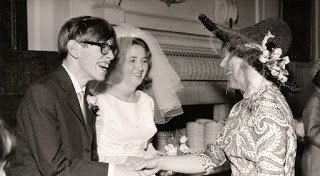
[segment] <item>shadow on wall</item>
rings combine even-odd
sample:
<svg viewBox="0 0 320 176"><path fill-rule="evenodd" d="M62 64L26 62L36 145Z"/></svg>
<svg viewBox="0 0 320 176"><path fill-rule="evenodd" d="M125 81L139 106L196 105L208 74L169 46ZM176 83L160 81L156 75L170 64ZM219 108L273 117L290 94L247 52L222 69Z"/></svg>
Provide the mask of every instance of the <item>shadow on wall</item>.
<svg viewBox="0 0 320 176"><path fill-rule="evenodd" d="M315 91L315 87L312 83L312 79L313 79L311 71L313 67L314 62L302 63L292 62L290 66L289 67L289 71L292 76L294 81L295 81L301 86L302 90L300 93L296 94L284 94L288 102L293 113L295 119L298 119L302 117L303 110L309 98L313 93Z"/></svg>

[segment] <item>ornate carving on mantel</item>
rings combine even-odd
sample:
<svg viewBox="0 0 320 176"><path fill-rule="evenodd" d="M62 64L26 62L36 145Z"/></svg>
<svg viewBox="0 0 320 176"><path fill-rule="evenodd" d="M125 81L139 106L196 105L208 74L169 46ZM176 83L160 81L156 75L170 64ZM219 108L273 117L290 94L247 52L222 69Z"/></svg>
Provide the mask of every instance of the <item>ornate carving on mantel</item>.
<svg viewBox="0 0 320 176"><path fill-rule="evenodd" d="M120 24L124 22L125 16L124 11L120 6L122 0L90 0L92 1L96 4L92 5L93 13L94 16L98 16L99 17L104 18L111 24Z"/></svg>
<svg viewBox="0 0 320 176"><path fill-rule="evenodd" d="M166 3L168 7L170 7L172 3L173 4L181 3L187 0L159 0L162 1Z"/></svg>
<svg viewBox="0 0 320 176"><path fill-rule="evenodd" d="M224 81L228 80L224 72L220 66L221 59L213 58L205 58L183 57L173 57L168 56L169 61L172 66L183 81Z"/></svg>
<svg viewBox="0 0 320 176"><path fill-rule="evenodd" d="M236 3L237 0L215 0L215 19L217 23L225 24L229 24L231 18L233 24L236 20L237 21L238 16L238 12L237 8Z"/></svg>
<svg viewBox="0 0 320 176"><path fill-rule="evenodd" d="M197 35L182 33L173 32L165 31L159 31L147 29L144 30L146 30L152 34L157 40L165 51L179 51L201 53L205 53L218 54L220 53L221 45L222 44L220 40L214 37L211 37L211 33L208 33L208 35Z"/></svg>
<svg viewBox="0 0 320 176"><path fill-rule="evenodd" d="M183 81L225 81L226 77L223 71L220 67L221 57L220 59L221 47L221 43L218 39L207 36L199 35L194 35L182 33L178 33L165 31L158 31L145 29L153 35L157 40L160 43L161 47L168 58L170 63Z"/></svg>
<svg viewBox="0 0 320 176"><path fill-rule="evenodd" d="M220 58L220 54L216 53L202 52L193 52L181 50L163 50L164 52L167 56L184 57L201 58L211 58L218 59Z"/></svg>
<svg viewBox="0 0 320 176"><path fill-rule="evenodd" d="M155 24L155 19L166 19L158 16L145 14L140 14L136 19L143 22L148 17L153 17L148 28L135 23L129 23L133 21L129 14L133 17L133 13L121 11L122 17L120 14L120 9L118 15L112 15L111 11L113 9L96 8L95 12L98 16L105 17L109 21L116 21L111 24L120 24L122 20L131 24L133 24L151 33L156 39L167 56L171 64L183 81L198 81L202 80L209 81L225 81L226 79L225 75L220 67L220 63L221 41L214 37L211 37L212 33L207 32L203 27L193 29L191 33L179 31L159 29L155 27L150 27L150 25ZM189 27L194 26L199 23L194 23L191 21L177 19L180 23L185 22L191 23L194 25L184 25ZM111 17L117 16L117 21Z"/></svg>
<svg viewBox="0 0 320 176"><path fill-rule="evenodd" d="M90 0L94 2L94 6L102 6L107 5L116 6L120 6L122 0Z"/></svg>
<svg viewBox="0 0 320 176"><path fill-rule="evenodd" d="M200 21L197 20L197 15L198 11L194 11L193 15L182 15L184 10L178 8L177 11L172 9L176 7L171 7L172 10L168 10L168 8L163 6L158 7L160 2L154 0L152 1L138 1L124 0L115 2L111 1L103 0L90 0L96 3L92 7L93 15L104 18L110 22L111 24L116 25L123 23L129 23L134 25L138 27L164 31L177 32L189 33L190 34L205 35L203 26ZM214 4L213 0L212 2L208 3L211 6L206 10L210 12L213 11L214 7L210 7ZM208 15L213 17L213 13ZM186 9L187 12L191 9ZM122 5L116 4L118 3Z"/></svg>

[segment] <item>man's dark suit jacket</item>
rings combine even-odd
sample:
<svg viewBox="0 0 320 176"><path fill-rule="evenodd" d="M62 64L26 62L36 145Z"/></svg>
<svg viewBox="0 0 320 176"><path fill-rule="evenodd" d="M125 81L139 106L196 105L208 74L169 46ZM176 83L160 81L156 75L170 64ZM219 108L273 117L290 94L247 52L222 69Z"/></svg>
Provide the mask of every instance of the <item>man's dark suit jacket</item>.
<svg viewBox="0 0 320 176"><path fill-rule="evenodd" d="M76 93L73 85L71 79L64 68L60 66L57 71L38 81L31 86L27 91L25 96L22 100L17 115L17 146L14 159L7 171L7 175L24 175L22 176L30 175L34 176L43 175L47 176L51 175L84 176L107 176L108 168L108 164L94 161L93 140L94 136L93 113L87 110L87 124L85 123Z"/></svg>

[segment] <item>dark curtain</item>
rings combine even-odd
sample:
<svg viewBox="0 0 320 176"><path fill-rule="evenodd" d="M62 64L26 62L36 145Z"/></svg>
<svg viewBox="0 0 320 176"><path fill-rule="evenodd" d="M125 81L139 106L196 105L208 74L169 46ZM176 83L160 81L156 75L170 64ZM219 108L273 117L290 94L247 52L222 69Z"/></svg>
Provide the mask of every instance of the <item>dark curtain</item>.
<svg viewBox="0 0 320 176"><path fill-rule="evenodd" d="M296 61L311 61L311 41L313 24L312 17L313 10L312 8L312 4L311 0L282 0L283 9L282 13L283 17L283 20L289 24L293 37L292 44L288 52L290 59Z"/></svg>
<svg viewBox="0 0 320 176"><path fill-rule="evenodd" d="M26 0L1 0L0 3L0 49L6 49L23 50L27 50L27 11Z"/></svg>

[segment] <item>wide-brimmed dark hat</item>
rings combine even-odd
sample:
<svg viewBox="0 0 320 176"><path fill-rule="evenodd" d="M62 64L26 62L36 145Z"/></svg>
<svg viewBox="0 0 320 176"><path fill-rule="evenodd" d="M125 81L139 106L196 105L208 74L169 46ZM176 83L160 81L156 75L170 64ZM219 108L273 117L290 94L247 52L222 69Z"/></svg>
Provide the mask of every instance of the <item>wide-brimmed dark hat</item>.
<svg viewBox="0 0 320 176"><path fill-rule="evenodd" d="M240 43L255 43L260 45L264 38L266 34L270 31L275 37L268 40L268 44L274 48L282 48L282 54L285 54L289 49L291 44L292 38L291 31L289 27L285 22L280 19L276 18L269 18L262 21L252 26L242 29L238 30L232 29L227 28L214 23L206 15L202 14L199 15L199 19L209 31L213 32L220 40L226 43L241 39L244 40Z"/></svg>
<svg viewBox="0 0 320 176"><path fill-rule="evenodd" d="M302 89L294 82L287 81L288 72L285 68L285 65L289 63L289 57L280 57L285 55L290 48L292 37L291 31L288 25L280 19L276 18L268 18L252 26L239 30L227 28L214 23L205 15L201 14L198 18L204 25L211 32L224 43L225 48L231 53L241 58L256 69L263 76L277 85L283 87L292 92L298 92Z"/></svg>

